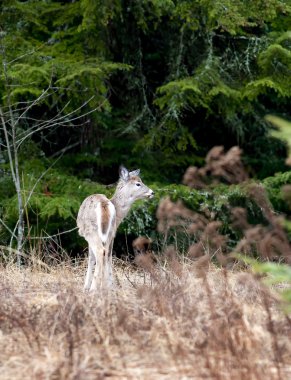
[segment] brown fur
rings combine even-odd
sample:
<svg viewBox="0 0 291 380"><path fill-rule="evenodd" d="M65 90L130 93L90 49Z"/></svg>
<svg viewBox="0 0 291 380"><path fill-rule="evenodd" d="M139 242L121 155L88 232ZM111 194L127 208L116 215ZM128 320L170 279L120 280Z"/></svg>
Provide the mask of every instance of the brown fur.
<svg viewBox="0 0 291 380"><path fill-rule="evenodd" d="M151 240L145 237L139 237L133 241L132 245L135 255L143 254L147 254L151 252Z"/></svg>
<svg viewBox="0 0 291 380"><path fill-rule="evenodd" d="M131 176L130 179L132 181L141 181L140 177L138 176Z"/></svg>
<svg viewBox="0 0 291 380"><path fill-rule="evenodd" d="M110 214L109 211L108 203L106 200L102 200L101 203L101 211L102 215L101 220L101 229L103 234L107 234L106 233L109 227Z"/></svg>

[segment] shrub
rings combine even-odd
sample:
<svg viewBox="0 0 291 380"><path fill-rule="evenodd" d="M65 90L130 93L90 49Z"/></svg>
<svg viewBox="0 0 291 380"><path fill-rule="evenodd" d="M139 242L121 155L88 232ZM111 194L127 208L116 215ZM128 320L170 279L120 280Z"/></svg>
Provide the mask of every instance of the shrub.
<svg viewBox="0 0 291 380"><path fill-rule="evenodd" d="M284 192L282 190L283 186L286 185L291 184L291 171L283 173L277 173L274 177L269 177L263 180L263 184L266 189L271 202L273 205L275 210L281 212L288 214L290 207L284 196Z"/></svg>
<svg viewBox="0 0 291 380"><path fill-rule="evenodd" d="M35 237L48 237L52 235L57 235L52 239L48 239L51 244L64 247L71 255L79 254L86 246L85 240L79 237L76 229L66 234L59 235L57 234L76 228L76 217L81 203L89 194L102 193L110 197L114 190L103 185L66 174L59 169L49 168L50 163L39 159L33 159L23 163L23 191L24 201L28 203L25 209L26 231L27 243L34 245L40 241L35 241ZM156 229L157 220L156 213L160 201L168 195L174 203L179 200L189 209L221 222L220 232L227 235L230 245L235 246L242 234L231 226L232 217L231 210L235 207L244 207L247 211L248 223L266 225L267 221L260 206L250 194L249 185L245 183L233 185L219 184L211 188L196 190L183 185L166 185L156 183L148 185L156 192L153 200L137 202L119 229L115 243L115 251L128 250L124 243L124 236L128 236L129 241L140 235L148 236L159 242L160 236ZM13 232L17 220L16 198L11 177L6 173L0 180L0 217ZM291 172L286 172L266 179L263 182L275 211L287 212L288 206L281 189L282 185L291 184ZM12 234L1 224L0 229L1 244L8 245ZM180 239L182 249L183 248L186 237Z"/></svg>

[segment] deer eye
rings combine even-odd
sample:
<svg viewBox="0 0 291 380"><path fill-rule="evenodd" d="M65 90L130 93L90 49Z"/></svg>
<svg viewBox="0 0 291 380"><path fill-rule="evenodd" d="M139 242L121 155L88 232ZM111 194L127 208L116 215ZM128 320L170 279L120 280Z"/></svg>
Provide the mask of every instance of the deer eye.
<svg viewBox="0 0 291 380"><path fill-rule="evenodd" d="M141 186L141 183L137 182L136 185L137 186Z"/></svg>

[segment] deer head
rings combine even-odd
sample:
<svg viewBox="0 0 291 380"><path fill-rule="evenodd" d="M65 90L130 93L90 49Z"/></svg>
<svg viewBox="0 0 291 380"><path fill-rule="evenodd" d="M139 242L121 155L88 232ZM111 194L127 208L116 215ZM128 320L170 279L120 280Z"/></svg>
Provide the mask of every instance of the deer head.
<svg viewBox="0 0 291 380"><path fill-rule="evenodd" d="M131 203L135 201L135 200L148 198L153 198L155 192L149 188L144 184L139 176L140 170L138 169L130 172L123 166L121 166L119 172L120 177L118 185L119 190L127 196Z"/></svg>

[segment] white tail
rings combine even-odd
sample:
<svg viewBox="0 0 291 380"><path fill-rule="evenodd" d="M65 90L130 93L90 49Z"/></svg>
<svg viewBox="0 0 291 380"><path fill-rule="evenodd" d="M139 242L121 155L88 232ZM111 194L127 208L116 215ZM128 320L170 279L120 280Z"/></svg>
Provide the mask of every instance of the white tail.
<svg viewBox="0 0 291 380"><path fill-rule="evenodd" d="M147 198L153 198L154 192L144 185L139 176L140 170L130 172L124 167L120 167L120 176L115 193L110 200L104 195L100 194L95 194L88 197L84 200L79 210L77 220L77 225L79 229L79 234L85 238L89 246L89 250L88 267L84 287L85 290L94 290L99 288L112 286L113 282L112 269L112 253L113 243L117 228L128 213L135 200Z"/></svg>

